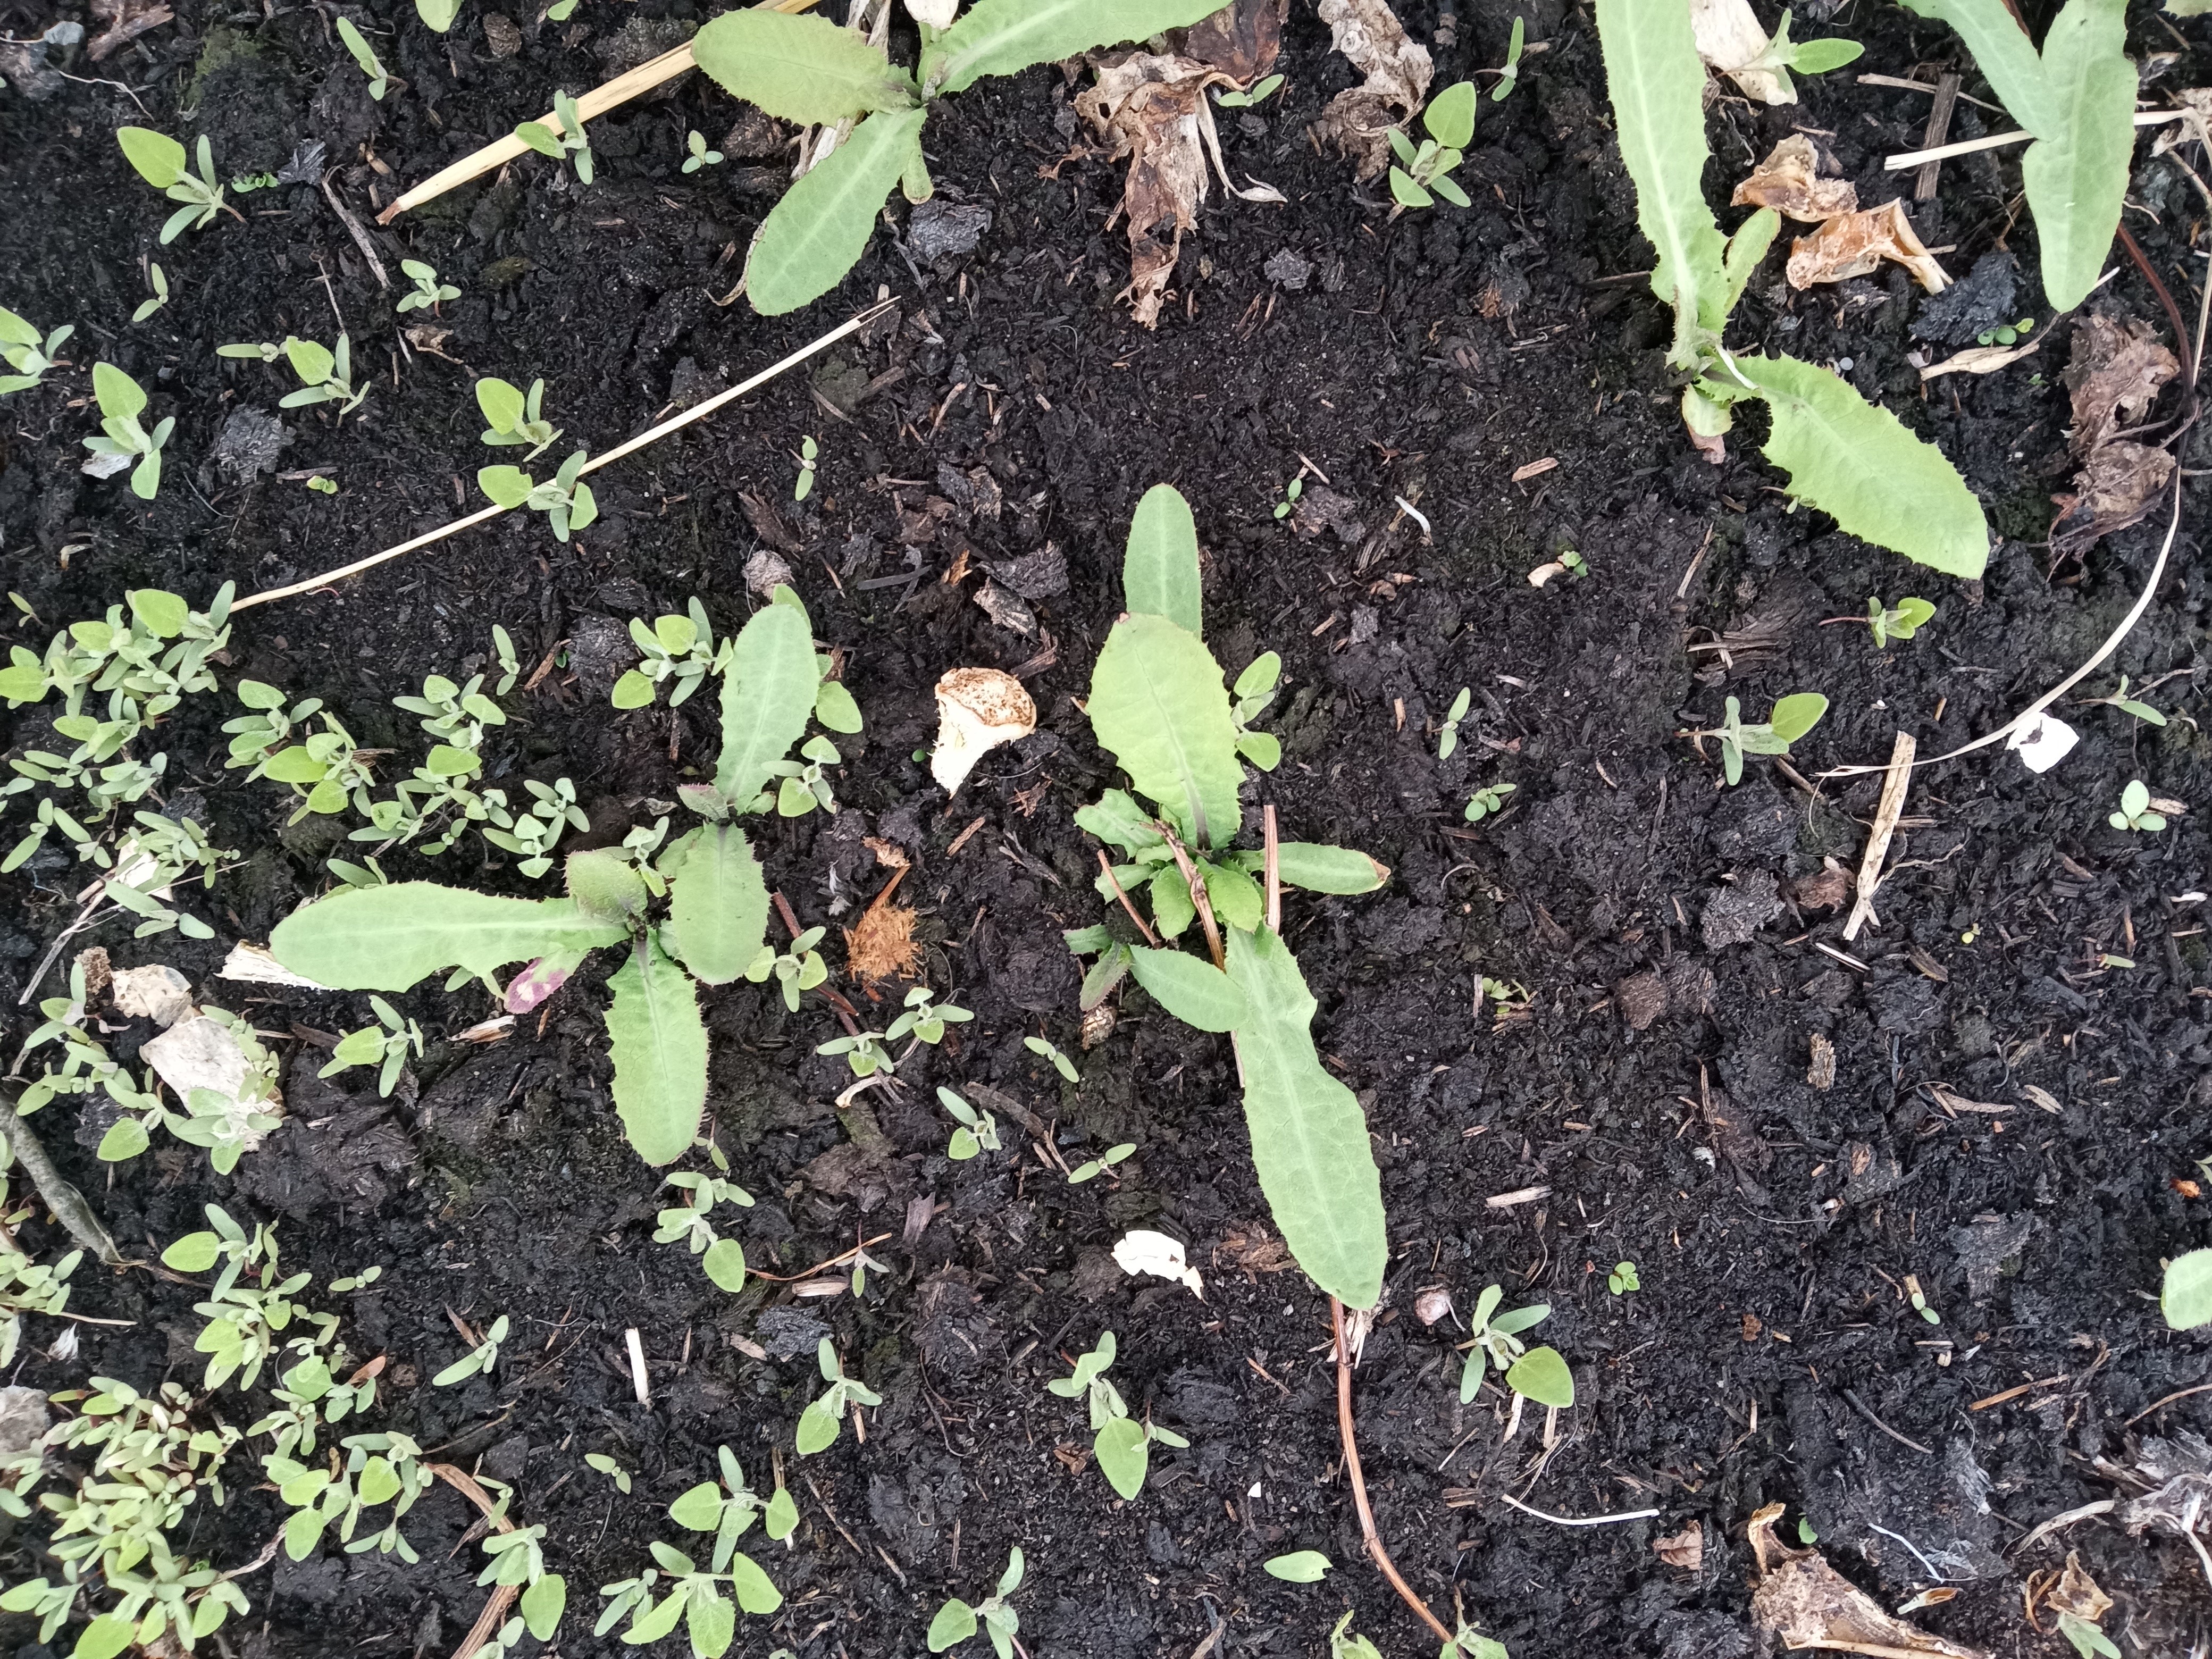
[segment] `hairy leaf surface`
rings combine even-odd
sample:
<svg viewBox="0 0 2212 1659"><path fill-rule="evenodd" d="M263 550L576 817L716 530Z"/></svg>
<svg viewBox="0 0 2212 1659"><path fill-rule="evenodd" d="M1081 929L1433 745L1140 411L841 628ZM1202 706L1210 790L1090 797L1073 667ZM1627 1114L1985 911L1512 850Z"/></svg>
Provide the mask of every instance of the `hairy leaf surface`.
<svg viewBox="0 0 2212 1659"><path fill-rule="evenodd" d="M1205 1032L1227 1032L1250 1018L1251 1010L1245 994L1228 975L1197 957L1180 951L1129 946L1132 972L1139 984L1179 1020Z"/></svg>
<svg viewBox="0 0 2212 1659"><path fill-rule="evenodd" d="M2136 135L2133 118L2137 90L2137 70L2126 55L2123 0L2069 0L2046 34L2043 58L2048 95L2054 106L2055 129L2031 145L2022 162L2023 184L2038 232L2041 274L2047 301L2061 312L2078 306L2095 286L2114 241L2130 172Z"/></svg>
<svg viewBox="0 0 2212 1659"><path fill-rule="evenodd" d="M715 787L743 812L771 777L773 768L803 736L816 701L818 680L811 624L803 609L773 603L755 614L737 635L721 693L722 749L717 763Z"/></svg>
<svg viewBox="0 0 2212 1659"><path fill-rule="evenodd" d="M1255 933L1231 933L1228 941L1229 973L1250 1005L1250 1017L1233 1033L1244 1084L1244 1106L1257 1174L1274 1219L1294 1259L1318 1286L1354 1308L1371 1307L1378 1297L1388 1253L1380 1183L1359 1103L1350 1090L1322 1067L1310 1030L1316 1004L1289 950L1273 932L1263 927Z"/></svg>
<svg viewBox="0 0 2212 1659"><path fill-rule="evenodd" d="M692 975L711 986L728 983L741 976L759 955L765 938L770 902L760 866L742 831L730 824L703 825L685 849L670 882L670 940Z"/></svg>
<svg viewBox="0 0 2212 1659"><path fill-rule="evenodd" d="M342 890L301 908L278 925L271 936L270 951L282 965L331 989L400 991L442 969L457 967L483 975L513 962L545 955L571 956L623 940L626 929L588 916L571 898L528 900L495 896L423 881Z"/></svg>
<svg viewBox="0 0 2212 1659"><path fill-rule="evenodd" d="M1853 387L1827 371L1791 358L1744 356L1735 366L1755 386L1772 413L1772 430L1764 449L1768 459L1790 473L1790 493L1832 516L1844 531L1953 575L1972 580L1983 574L1990 539L1981 507L1959 475L1936 448L1911 434L1889 412L1866 401Z"/></svg>
<svg viewBox="0 0 2212 1659"><path fill-rule="evenodd" d="M1194 24L1220 9L1220 0L1115 0L1103 5L1097 0L978 0L939 40L943 59L942 91L957 94L985 75L1011 75L1034 65L1063 61L1085 52Z"/></svg>
<svg viewBox="0 0 2212 1659"><path fill-rule="evenodd" d="M1236 732L1221 671L1198 636L1162 616L1133 613L1115 623L1095 665L1088 710L1098 743L1114 755L1140 794L1153 802L1200 848L1229 841L1239 828L1242 767L1236 752Z"/></svg>
<svg viewBox="0 0 2212 1659"><path fill-rule="evenodd" d="M794 182L769 212L752 247L746 266L747 291L756 312L764 315L785 314L826 294L854 267L865 250L878 211L911 161L920 156L920 137L925 109L869 114L830 157Z"/></svg>
<svg viewBox="0 0 2212 1659"><path fill-rule="evenodd" d="M730 92L780 120L820 126L873 111L912 109L920 99L909 76L894 67L864 36L821 16L797 15L751 7L723 13L699 29L692 46L698 66Z"/></svg>
<svg viewBox="0 0 2212 1659"><path fill-rule="evenodd" d="M1675 337L1668 362L1679 368L1696 367L1698 329L1717 331L1724 320L1723 239L1703 193L1702 175L1708 155L1702 100L1705 76L1692 33L1688 5L1662 0L1597 0L1597 16L1610 98L1615 112L1623 160L1636 187L1639 227L1658 252L1651 289L1676 313Z"/></svg>
<svg viewBox="0 0 2212 1659"><path fill-rule="evenodd" d="M1165 617L1203 640L1199 542L1192 512L1185 498L1169 484L1157 484L1143 495L1133 515L1127 544L1123 574L1126 608L1130 612Z"/></svg>
<svg viewBox="0 0 2212 1659"><path fill-rule="evenodd" d="M1310 891L1339 895L1362 894L1377 890L1389 879L1390 870L1366 854L1353 849L1316 843L1283 842L1278 844L1278 874L1283 885Z"/></svg>
<svg viewBox="0 0 2212 1659"><path fill-rule="evenodd" d="M609 981L613 1000L605 1017L614 1068L613 1095L627 1137L642 1158L656 1166L672 1163L691 1146L703 1107L707 1081L708 1040L691 980L649 937L637 944L629 961Z"/></svg>

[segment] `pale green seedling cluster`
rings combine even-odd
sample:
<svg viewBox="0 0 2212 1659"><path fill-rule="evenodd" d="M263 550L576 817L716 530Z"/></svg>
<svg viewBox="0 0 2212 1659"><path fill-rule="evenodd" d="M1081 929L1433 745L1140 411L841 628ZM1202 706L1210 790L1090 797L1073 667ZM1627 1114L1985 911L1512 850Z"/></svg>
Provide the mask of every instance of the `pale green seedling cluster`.
<svg viewBox="0 0 2212 1659"><path fill-rule="evenodd" d="M1572 1406L1575 1395L1572 1376L1564 1358L1551 1346L1528 1347L1518 1335L1550 1316L1549 1304L1537 1304L1499 1313L1503 1287L1492 1284L1481 1292L1470 1319L1470 1339L1462 1346L1468 1354L1461 1377L1460 1397L1463 1403L1474 1401L1489 1369L1495 1366L1507 1389L1542 1406L1561 1409Z"/></svg>
<svg viewBox="0 0 2212 1659"><path fill-rule="evenodd" d="M1739 700L1731 696L1724 699L1724 715L1721 726L1681 733L1695 740L1713 738L1720 747L1724 781L1731 787L1741 781L1745 754L1788 756L1792 744L1807 734L1823 716L1828 706L1826 696L1816 693L1798 693L1777 700L1766 722L1747 725L1742 720Z"/></svg>

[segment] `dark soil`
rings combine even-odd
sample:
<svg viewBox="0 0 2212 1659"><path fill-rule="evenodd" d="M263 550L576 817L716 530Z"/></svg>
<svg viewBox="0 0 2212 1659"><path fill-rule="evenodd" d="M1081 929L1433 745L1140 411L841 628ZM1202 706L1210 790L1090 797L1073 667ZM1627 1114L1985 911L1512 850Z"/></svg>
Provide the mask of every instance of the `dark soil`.
<svg viewBox="0 0 2212 1659"><path fill-rule="evenodd" d="M347 1304L347 1341L391 1358L382 1415L442 1456L514 1483L572 1589L563 1655L623 1650L589 1634L597 1588L646 1565L665 1508L726 1443L758 1481L779 1451L804 1521L789 1550L749 1540L787 1596L775 1620L744 1621L738 1652L913 1655L948 1594L981 1599L1012 1545L1028 1553L1019 1604L1030 1654L1316 1654L1346 1604L1394 1656L1435 1647L1364 1559L1340 1462L1325 1307L1270 1251L1227 1048L1124 992L1114 1031L1062 1087L1028 1034L1078 1053L1077 969L1057 937L1097 918L1076 809L1112 780L1075 703L1114 614L1120 544L1141 491L1163 478L1196 507L1218 653L1232 671L1272 646L1289 682L1272 720L1285 760L1253 790L1286 833L1373 853L1395 873L1364 899L1292 898L1286 927L1319 1000L1328 1061L1360 1092L1396 1251L1356 1384L1369 1489L1394 1553L1434 1607L1462 1602L1519 1658L1601 1653L1723 1659L1753 1650L1743 1523L1763 1504L1790 1504L1856 1582L1896 1606L1941 1571L1960 1594L1918 1617L2002 1656L2068 1651L2021 1619L2023 1581L2078 1547L2125 1652L2179 1654L2203 1627L2206 1589L2173 1537L2135 1540L2092 1522L2014 1556L2037 1522L2113 1492L2142 1435L2212 1430L2204 1344L2166 1332L2154 1303L2161 1260L2212 1236L2185 1194L2206 1144L2208 799L2198 547L2185 520L2160 601L2085 691L2128 672L2172 718L2071 709L2081 748L2040 777L2001 750L1920 773L1880 925L1847 947L1824 860L1855 871L1878 778L1832 780L1810 795L1780 767L1719 789L1716 758L1675 738L1817 688L1832 711L1794 759L1797 773L1881 761L1896 731L1936 754L1996 726L2094 647L2145 580L2164 526L2152 520L2055 569L2045 547L2063 454L2068 323L2035 359L1921 395L1907 330L1922 299L1900 271L1796 295L1780 284L1781 250L1752 286L1734 337L1816 360L1897 409L1959 462L2006 539L1982 582L1915 569L1791 513L1740 431L1723 467L1684 440L1588 13L1536 0L1519 91L1485 101L1464 211L1389 218L1304 127L1349 72L1301 4L1291 18L1285 93L1223 122L1230 167L1277 185L1288 207L1215 199L1156 334L1115 297L1126 276L1119 180L1096 161L1040 177L1073 130L1061 75L1041 69L953 102L935 118L931 163L945 197L988 207L974 255L915 269L880 234L844 288L798 318L717 305L780 186L773 160L679 173L685 132L714 137L738 107L697 77L591 128L600 178L586 191L536 158L370 234L391 273L404 252L465 295L404 356L382 290L323 193L309 185L235 198L247 218L155 247L166 205L129 172L108 133L130 120L212 138L224 173L275 169L307 138L327 144L331 190L364 222L400 187L597 82L615 45L611 7L495 54L473 5L442 40L389 7L379 49L407 85L380 105L327 27L328 8L226 11L196 3L55 96L0 98L0 302L76 327L78 365L9 403L0 435L0 568L50 628L144 586L246 592L294 580L435 526L484 457L468 372L545 377L547 408L594 451L750 374L888 289L898 310L833 353L596 479L605 517L564 547L519 514L368 574L237 618L227 668L327 701L366 744L422 742L387 700L483 665L495 621L532 663L567 641L569 667L509 700L494 771L574 780L614 840L712 764L712 699L627 714L609 708L622 624L693 596L732 630L753 605L740 574L764 532L739 500L783 503L769 528L870 722L838 782L841 811L759 826L766 863L805 925L847 922L881 881L864 836L903 844L931 980L977 1013L911 1079L836 1110L838 1026L742 982L709 997L713 1112L738 1178L759 1200L733 1227L756 1267L788 1277L863 1240L882 1265L851 1293L799 1300L769 1281L731 1298L652 1239L654 1179L611 1111L600 1015L609 963L487 1048L437 1042L388 1102L358 1072L319 1082L313 1042L285 1043L289 1121L233 1179L170 1146L103 1171L69 1102L33 1124L127 1249L151 1256L201 1206L278 1222L288 1265L383 1280ZM153 959L275 1032L350 1029L361 998L254 996L212 975L235 939L257 939L319 888L330 833L226 772L215 698L188 702L165 733L172 808L204 814L241 864L194 905L217 927L198 945L94 934L122 964ZM244 1580L255 1604L226 1651L449 1652L477 1614L476 1550L452 1554L471 1516L442 1488L407 1528L423 1559L325 1554ZM92 1374L197 1381L195 1291L141 1272L80 1272L76 1357L38 1319L11 1381L62 1389ZM1452 1324L1425 1328L1415 1292L1448 1285L1463 1310L1486 1283L1553 1308L1578 1402L1552 1424L1458 1403ZM233 413L274 408L278 371L214 355L343 319L375 385L357 415L287 412L286 472L322 468L338 495L239 482L210 459ZM1881 155L1915 146L1926 101L1830 76L1796 110L1722 100L1714 198L1794 125L1828 146L1869 203L1893 194ZM963 663L1023 667L1042 716L949 804L912 757L933 731L931 686ZM1957 273L2002 247L2021 261L2020 313L2042 317L2017 151L1952 163L1912 212ZM1126 1395L1192 1441L1155 1459L1150 1490L1115 1502L1093 1466L1079 1407L1047 1393L1067 1356L1117 1333ZM160 498L79 477L94 355L119 363L179 422ZM1068 1162L1137 1143L1117 1182L1070 1187L1018 1131L1004 1154L950 1164L933 1085L994 1091L1051 1125ZM2 883L7 1005L71 911L77 872L52 852ZM2202 209L2168 163L2145 161L2130 228L2192 315ZM790 1452L799 1410L817 1391L816 1338L885 1397L827 1454ZM189 1547L232 1566L252 1559L280 1511L236 1458L227 1508L198 1511ZM1051 547L1069 586L1035 601L1036 633L1000 627L975 600L982 571ZM1868 41L1862 69L1901 75L1960 52L1956 40L1892 8L1845 20ZM1512 9L1480 0L1436 47L1439 86L1501 58ZM1133 1225L1176 1233L1207 1290L1121 1276L1106 1252ZM447 1310L515 1334L495 1379L437 1390L426 1379L462 1351ZM397 876L541 891L472 838L437 864L395 852ZM1923 635L1878 655L1862 628L1816 625L1917 592L1940 605ZM2141 9L2138 54L2167 54L2147 98L2205 78L2200 48ZM2124 782L2199 809L2160 836L2109 830ZM2093 305L2166 329L2163 310L2122 258ZM681 38L690 0L644 0L622 27L653 34L621 64ZM447 1039L486 1013L478 991L407 999ZM1317 1548L1339 1570L1317 1589L1260 1571L1279 1553ZM1306 461L1316 534L1278 522L1279 492ZM1644 1521L1572 1530L1522 1514L1505 1493L1557 1516L1657 1509ZM1765 651L1685 653L1750 617L1777 635ZM1476 705L1440 764L1432 729L1462 685ZM1668 1566L1653 1540L1700 1522L1695 1571ZM1525 573L1571 547L1591 574L1531 587ZM652 1406L633 1400L623 1333L635 1328L651 1370ZM821 443L820 485L789 504L801 437ZM131 325L155 252L175 297ZM1510 782L1503 817L1467 826L1479 785ZM603 1450L637 1472L628 1497L580 1462ZM22 39L56 15L25 0L0 7ZM1806 1081L1816 1037L1833 1045L1835 1080ZM40 1570L35 1539L16 1534L5 1571ZM1437 37L1433 3L1404 9L1418 39Z"/></svg>

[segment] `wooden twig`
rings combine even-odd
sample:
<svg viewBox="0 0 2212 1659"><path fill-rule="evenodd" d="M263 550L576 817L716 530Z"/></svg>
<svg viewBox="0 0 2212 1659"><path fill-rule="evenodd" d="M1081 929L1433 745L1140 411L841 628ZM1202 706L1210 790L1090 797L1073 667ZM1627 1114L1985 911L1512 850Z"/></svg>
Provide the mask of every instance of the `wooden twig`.
<svg viewBox="0 0 2212 1659"><path fill-rule="evenodd" d="M1874 920L1873 898L1880 882L1886 858L1904 805L1917 749L1917 739L1909 732L1896 733L1892 756L1857 876L1856 900L1843 932L1845 941L1854 941L1863 925Z"/></svg>
<svg viewBox="0 0 2212 1659"><path fill-rule="evenodd" d="M1352 1401L1351 1356L1345 1330L1342 1303L1332 1295L1330 1305L1338 1370L1338 1417L1341 1447L1365 1547L1382 1573L1405 1601L1448 1646L1456 1639L1404 1580L1380 1539L1366 1492L1357 1444Z"/></svg>
<svg viewBox="0 0 2212 1659"><path fill-rule="evenodd" d="M1280 936L1280 887L1278 830L1275 807L1270 803L1263 808L1264 875L1267 926L1270 932Z"/></svg>
<svg viewBox="0 0 2212 1659"><path fill-rule="evenodd" d="M474 179L532 152L511 132L445 168L409 190L378 215L378 223L386 224L404 211L417 207ZM580 119L587 122L696 66L692 44L688 42L585 94L575 101ZM796 14L811 9L817 0L759 0L762 9ZM557 136L565 129L557 111L539 116L537 121Z"/></svg>
<svg viewBox="0 0 2212 1659"><path fill-rule="evenodd" d="M1949 127L1958 99L1961 76L1953 71L1941 75L1929 118L1923 132L1923 147L1931 148L1942 146L1948 139ZM1941 161L1929 161L1921 168L1915 190L1915 199L1923 201L1934 198L1937 189Z"/></svg>
<svg viewBox="0 0 2212 1659"><path fill-rule="evenodd" d="M522 1587L503 1583L495 1588L494 1593L451 1659L471 1659L498 1632ZM425 1464L428 1472L448 1484L477 1506L490 1526L501 1533L514 1530L513 1521L499 1511L497 1504L471 1476L454 1466L441 1463Z"/></svg>
<svg viewBox="0 0 2212 1659"><path fill-rule="evenodd" d="M1224 945L1202 877L1173 830L1163 823L1161 831L1188 886L1194 907L1202 924L1214 966L1226 972Z"/></svg>
<svg viewBox="0 0 2212 1659"><path fill-rule="evenodd" d="M1097 851L1098 862L1117 898L1149 945L1158 949L1160 943L1158 936L1134 908L1127 894L1122 889L1103 848Z"/></svg>
<svg viewBox="0 0 2212 1659"><path fill-rule="evenodd" d="M873 321L895 302L880 301L757 374L589 460L580 471L590 474L702 418L763 385ZM294 584L252 594L234 601L232 612L312 591L347 578L501 515L511 509L494 505L374 555Z"/></svg>

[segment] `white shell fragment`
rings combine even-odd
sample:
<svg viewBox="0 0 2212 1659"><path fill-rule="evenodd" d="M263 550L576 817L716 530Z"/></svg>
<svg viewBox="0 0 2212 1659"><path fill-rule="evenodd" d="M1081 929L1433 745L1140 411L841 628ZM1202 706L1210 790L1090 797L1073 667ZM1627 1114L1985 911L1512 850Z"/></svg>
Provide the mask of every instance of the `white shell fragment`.
<svg viewBox="0 0 2212 1659"><path fill-rule="evenodd" d="M1133 1275L1149 1274L1182 1282L1203 1300L1203 1285L1198 1271L1188 1264L1182 1243L1167 1235L1147 1230L1134 1230L1124 1236L1113 1248L1114 1259L1124 1272Z"/></svg>
<svg viewBox="0 0 2212 1659"><path fill-rule="evenodd" d="M958 0L905 0L905 9L915 21L940 31L951 27L954 19Z"/></svg>
<svg viewBox="0 0 2212 1659"><path fill-rule="evenodd" d="M246 1091L252 1068L237 1037L228 1025L203 1013L195 1013L143 1044L139 1053L180 1101L188 1100L193 1089L208 1089L232 1104L272 1114L281 1110L281 1100L248 1099ZM248 1139L249 1150L258 1144L258 1136Z"/></svg>
<svg viewBox="0 0 2212 1659"><path fill-rule="evenodd" d="M2047 714L2039 714L2017 730L2007 740L2007 747L2018 754L2030 770L2039 774L2049 770L2076 746L2078 733L2064 722Z"/></svg>
<svg viewBox="0 0 2212 1659"><path fill-rule="evenodd" d="M988 750L1030 734L1036 727L1036 713L1033 700L1013 676L995 669L969 667L950 670L937 684L936 693L941 726L931 761L932 775L949 793L956 793L977 763Z"/></svg>
<svg viewBox="0 0 2212 1659"><path fill-rule="evenodd" d="M163 963L152 965L113 970L111 979L111 994L117 1011L127 1018L150 1019L166 1030L192 1011L191 984L180 972Z"/></svg>
<svg viewBox="0 0 2212 1659"><path fill-rule="evenodd" d="M266 947L241 941L232 948L219 971L222 977L245 981L283 985L313 990L323 990L327 988L282 966Z"/></svg>

